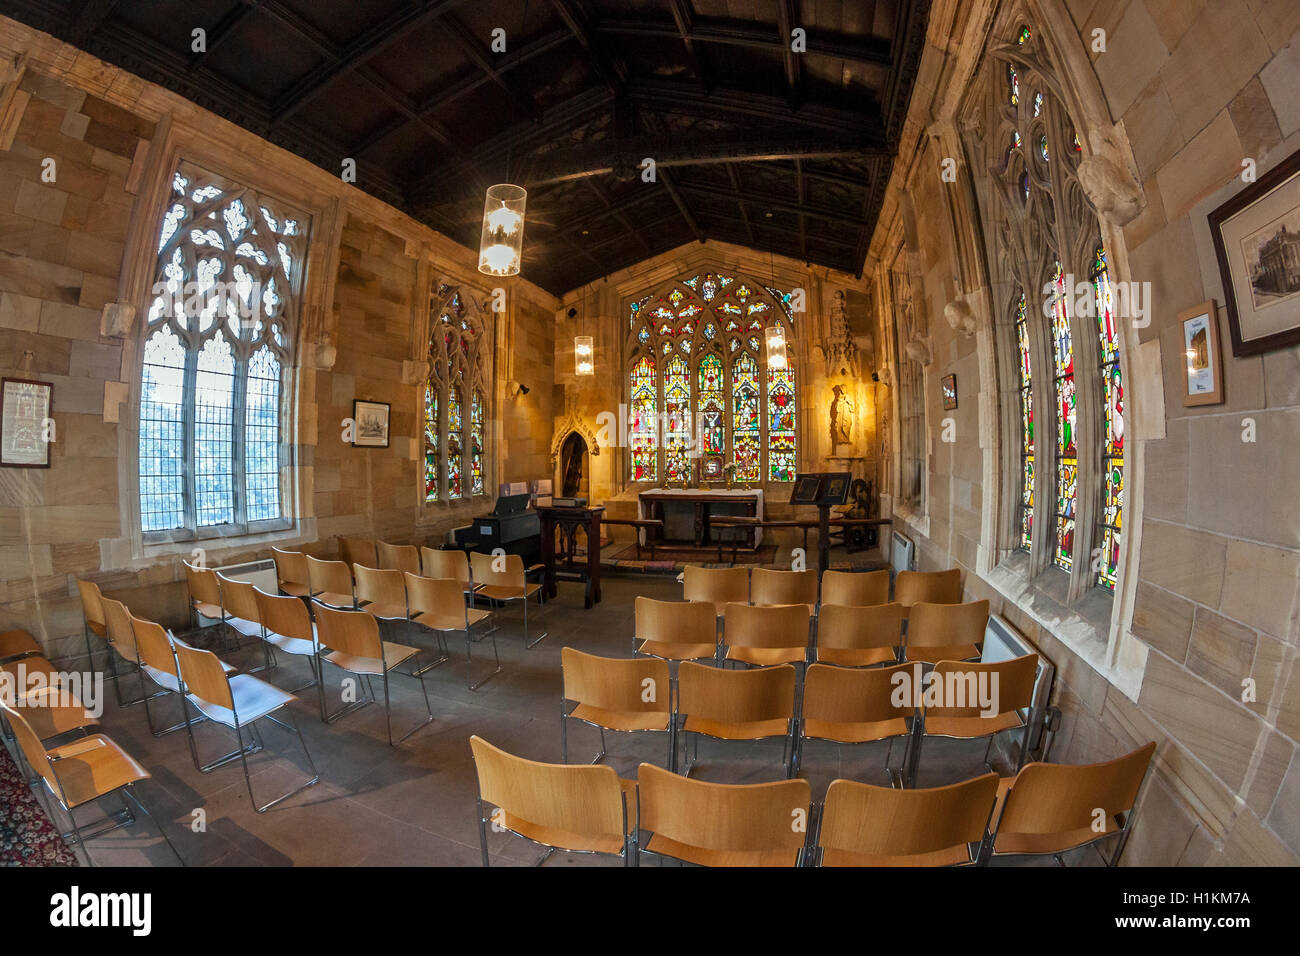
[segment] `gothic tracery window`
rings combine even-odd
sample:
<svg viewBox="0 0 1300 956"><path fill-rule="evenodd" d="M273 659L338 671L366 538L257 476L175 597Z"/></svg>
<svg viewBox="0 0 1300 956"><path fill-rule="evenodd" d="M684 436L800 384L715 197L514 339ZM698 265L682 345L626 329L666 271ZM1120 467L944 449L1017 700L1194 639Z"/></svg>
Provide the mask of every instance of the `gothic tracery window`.
<svg viewBox="0 0 1300 956"><path fill-rule="evenodd" d="M487 369L490 345L490 330L480 311L472 308L461 292L441 283L431 293L429 356L430 375L425 385L424 414L424 485L426 502L453 501L485 494L485 468Z"/></svg>

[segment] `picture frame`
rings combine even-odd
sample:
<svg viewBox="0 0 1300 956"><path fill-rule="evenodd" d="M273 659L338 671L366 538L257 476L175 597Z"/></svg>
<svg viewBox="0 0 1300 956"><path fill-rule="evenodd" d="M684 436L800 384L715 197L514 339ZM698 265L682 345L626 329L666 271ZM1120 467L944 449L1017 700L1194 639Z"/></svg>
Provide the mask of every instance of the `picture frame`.
<svg viewBox="0 0 1300 956"><path fill-rule="evenodd" d="M355 425L353 447L372 448L389 448L391 405L387 403L354 399L353 418Z"/></svg>
<svg viewBox="0 0 1300 956"><path fill-rule="evenodd" d="M818 474L806 474L797 476L791 495L790 504L795 505L811 505L817 503L822 483L822 476Z"/></svg>
<svg viewBox="0 0 1300 956"><path fill-rule="evenodd" d="M1183 406L1196 406L1218 404L1224 402L1223 383L1223 370L1218 332L1218 315L1215 300L1212 299L1179 313L1178 318L1185 361L1181 363L1184 383Z"/></svg>
<svg viewBox="0 0 1300 956"><path fill-rule="evenodd" d="M1256 355L1300 343L1300 217L1300 151L1295 152L1273 169L1211 212L1208 219L1222 281L1234 356Z"/></svg>
<svg viewBox="0 0 1300 956"><path fill-rule="evenodd" d="M0 380L0 467L29 468L51 468L52 435L47 437L46 424L51 418L53 403L53 383L26 379L6 377Z"/></svg>
<svg viewBox="0 0 1300 956"><path fill-rule="evenodd" d="M945 376L941 380L941 391L944 410L954 410L958 408L958 404L956 380L955 374L950 374Z"/></svg>
<svg viewBox="0 0 1300 956"><path fill-rule="evenodd" d="M843 505L847 500L852 475L846 471L842 473L828 473L824 475L821 490L817 504L822 505Z"/></svg>

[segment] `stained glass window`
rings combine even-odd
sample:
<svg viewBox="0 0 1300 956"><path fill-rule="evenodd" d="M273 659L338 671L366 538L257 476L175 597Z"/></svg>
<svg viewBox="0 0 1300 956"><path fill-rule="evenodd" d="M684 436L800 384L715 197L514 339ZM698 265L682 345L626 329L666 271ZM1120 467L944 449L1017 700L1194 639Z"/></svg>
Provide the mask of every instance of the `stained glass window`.
<svg viewBox="0 0 1300 956"><path fill-rule="evenodd" d="M478 299L444 283L431 291L431 331L428 355L430 375L425 387L425 434L424 501L450 501L485 494L489 439L485 428L488 418L488 344L491 340L491 313L472 304Z"/></svg>
<svg viewBox="0 0 1300 956"><path fill-rule="evenodd" d="M1053 350L1055 375L1057 448L1056 517L1056 534L1053 560L1056 565L1066 570L1072 567L1075 510L1077 501L1077 485L1076 408L1074 358L1071 337L1067 290L1061 264L1056 261L1052 277L1053 292L1051 301Z"/></svg>
<svg viewBox="0 0 1300 956"><path fill-rule="evenodd" d="M1007 69L1008 96L1011 106L1017 106L1019 102L1019 75L1014 65L1008 64Z"/></svg>
<svg viewBox="0 0 1300 956"><path fill-rule="evenodd" d="M430 380L425 386L425 501L438 501L440 484L440 449L438 436L439 432L439 394L436 382Z"/></svg>
<svg viewBox="0 0 1300 956"><path fill-rule="evenodd" d="M773 481L793 481L797 470L795 454L795 404L794 369L788 366L784 368L768 368L768 460L769 478Z"/></svg>
<svg viewBox="0 0 1300 956"><path fill-rule="evenodd" d="M698 373L698 419L699 443L701 455L701 477L707 480L722 479L726 452L726 407L723 364L719 355L711 353L701 357Z"/></svg>
<svg viewBox="0 0 1300 956"><path fill-rule="evenodd" d="M158 255L142 360L138 452L140 524L143 533L166 532L171 539L203 535L219 527L221 535L253 530L252 526L286 517L280 473L283 377L297 320L298 301L309 226L308 218L273 199L184 161L173 174L167 206L159 226Z"/></svg>
<svg viewBox="0 0 1300 956"><path fill-rule="evenodd" d="M743 353L732 367L733 427L733 459L736 466L736 479L742 481L758 481L761 474L759 432L759 388L757 363L749 353Z"/></svg>
<svg viewBox="0 0 1300 956"><path fill-rule="evenodd" d="M1100 341L1104 436L1102 455L1102 507L1099 525L1101 559L1097 574L1098 584L1113 590L1117 581L1124 486L1124 401L1119 359L1119 338L1113 310L1113 302L1105 249L1098 245L1093 264L1093 282Z"/></svg>
<svg viewBox="0 0 1300 956"><path fill-rule="evenodd" d="M686 361L679 355L675 355L667 364L665 370L664 401L666 417L665 476L669 482L687 482L691 476L690 431L691 412L690 403L690 373Z"/></svg>
<svg viewBox="0 0 1300 956"><path fill-rule="evenodd" d="M1015 329L1019 363L1019 384L1021 423L1021 479L1020 534L1022 547L1027 550L1031 547L1034 497L1034 425L1032 403L1032 381L1031 360L1027 319L1027 302L1023 289L1018 296L1015 318Z"/></svg>
<svg viewBox="0 0 1300 956"><path fill-rule="evenodd" d="M483 427L484 403L481 391L474 389L471 410L470 446L471 454L471 494L481 496L484 492L483 457Z"/></svg>
<svg viewBox="0 0 1300 956"><path fill-rule="evenodd" d="M632 469L632 479L638 481L657 481L658 444L657 439L658 410L655 360L647 356L641 358L634 366L631 377L631 408L630 421Z"/></svg>
<svg viewBox="0 0 1300 956"><path fill-rule="evenodd" d="M447 422L447 476L448 498L457 499L463 496L463 477L462 470L463 464L462 445L463 425L461 391L458 385L454 384L449 388L447 406L448 411Z"/></svg>

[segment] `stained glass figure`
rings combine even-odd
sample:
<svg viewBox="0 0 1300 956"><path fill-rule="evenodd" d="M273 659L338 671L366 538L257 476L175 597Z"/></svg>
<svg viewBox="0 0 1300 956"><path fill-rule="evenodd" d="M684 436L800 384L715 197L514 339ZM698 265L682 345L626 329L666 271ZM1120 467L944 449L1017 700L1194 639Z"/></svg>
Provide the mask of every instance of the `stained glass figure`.
<svg viewBox="0 0 1300 956"><path fill-rule="evenodd" d="M1019 388L1021 412L1021 509L1020 514L1021 544L1027 551L1031 546L1034 499L1034 427L1032 401L1032 372L1027 317L1027 301L1022 289L1018 299L1015 318L1015 329L1019 361Z"/></svg>
<svg viewBox="0 0 1300 956"><path fill-rule="evenodd" d="M759 481L761 476L759 429L759 385L757 361L746 351L732 365L733 435L733 460L736 466L736 479L742 481Z"/></svg>
<svg viewBox="0 0 1300 956"><path fill-rule="evenodd" d="M439 392L436 381L430 380L425 387L425 425L424 432L425 454L425 500L429 502L438 500L440 472L439 465L440 453L438 437L439 422L438 417Z"/></svg>
<svg viewBox="0 0 1300 956"><path fill-rule="evenodd" d="M634 365L631 375L630 404L630 419L629 424L632 466L632 481L657 481L658 442L657 437L658 405L655 361L646 355Z"/></svg>
<svg viewBox="0 0 1300 956"><path fill-rule="evenodd" d="M768 426L768 476L771 481L785 482L794 480L797 469L795 454L795 405L794 368L788 364L785 368L769 368L767 376Z"/></svg>
<svg viewBox="0 0 1300 956"><path fill-rule="evenodd" d="M1056 497L1056 537L1053 561L1056 565L1066 570L1071 570L1077 495L1076 406L1074 361L1068 305L1068 295L1060 261L1055 261L1052 277L1052 330L1056 396L1057 468Z"/></svg>
<svg viewBox="0 0 1300 956"><path fill-rule="evenodd" d="M697 427L699 431L698 440L701 457L701 477L707 480L722 478L726 452L725 393L722 360L715 354L706 354L700 360L698 370L698 410Z"/></svg>
<svg viewBox="0 0 1300 956"><path fill-rule="evenodd" d="M1095 251L1092 274L1100 343L1104 435L1105 439L1102 454L1102 506L1099 528L1101 558L1097 573L1097 583L1113 591L1116 584L1120 545L1124 474L1124 401L1119 359L1119 336L1114 314L1106 251L1100 244Z"/></svg>
<svg viewBox="0 0 1300 956"><path fill-rule="evenodd" d="M463 416L461 391L458 385L453 384L448 391L447 412L447 478L448 498L454 500L464 496L462 436L463 432Z"/></svg>
<svg viewBox="0 0 1300 956"><path fill-rule="evenodd" d="M470 440L471 466L471 495L480 495L484 493L483 456L484 430L484 403L481 391L474 389L471 407Z"/></svg>

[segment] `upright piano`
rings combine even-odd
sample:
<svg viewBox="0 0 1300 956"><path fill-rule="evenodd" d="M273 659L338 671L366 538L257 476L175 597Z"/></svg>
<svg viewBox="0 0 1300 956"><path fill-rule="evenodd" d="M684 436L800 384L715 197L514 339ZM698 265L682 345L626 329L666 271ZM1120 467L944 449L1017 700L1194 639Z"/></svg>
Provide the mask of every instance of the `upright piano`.
<svg viewBox="0 0 1300 956"><path fill-rule="evenodd" d="M474 517L470 525L454 529L456 544L467 551L490 552L499 548L508 554L520 554L526 568L539 561L541 554L541 522L537 511L527 509L531 495L523 494L499 496L491 514Z"/></svg>

